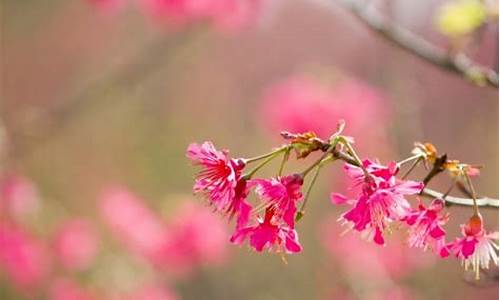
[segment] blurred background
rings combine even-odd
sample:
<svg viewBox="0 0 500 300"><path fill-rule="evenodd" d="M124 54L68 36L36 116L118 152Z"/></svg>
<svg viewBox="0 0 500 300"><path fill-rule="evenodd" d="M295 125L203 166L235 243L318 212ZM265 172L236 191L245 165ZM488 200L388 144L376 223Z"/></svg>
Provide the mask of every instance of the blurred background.
<svg viewBox="0 0 500 300"><path fill-rule="evenodd" d="M184 156L188 143L210 140L219 148L228 148L235 157L249 157L261 154L282 143L278 132L313 130L324 138L334 131L338 118L347 120L346 132L355 137L361 156L386 162L408 157L415 141L434 143L440 152L467 163L485 165L474 182L478 193L498 199L498 89L480 87L419 60L371 32L337 1L244 1L206 13L203 0L188 13L174 1L77 0L2 1L0 160L0 299L449 299L498 299L498 268L494 268L476 283L455 258L444 259L404 246L404 233L391 235L386 248L375 247L354 235L339 236L343 230L336 221L345 208L332 206L329 200L329 191L345 192L348 186L340 165L325 169L312 195L307 214L297 228L305 251L288 257L286 265L277 254L260 254L229 244L231 226L191 193L195 170ZM372 1L384 14L445 49L453 43L435 28L435 15L442 2L429 1ZM468 37L466 51L478 61L497 70L498 22L489 22L482 27L480 39ZM452 238L472 212L468 207L449 207L452 217L446 228ZM488 231L498 228L498 210L482 209ZM430 185L443 192L449 186L450 179L443 174ZM426 171L418 169L412 178L421 179ZM272 176L274 168L268 167L263 174Z"/></svg>

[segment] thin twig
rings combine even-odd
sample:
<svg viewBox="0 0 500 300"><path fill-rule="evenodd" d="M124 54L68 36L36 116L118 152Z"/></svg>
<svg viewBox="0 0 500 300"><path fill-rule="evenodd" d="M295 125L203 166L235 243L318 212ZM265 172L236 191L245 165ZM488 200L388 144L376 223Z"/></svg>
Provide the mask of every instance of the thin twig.
<svg viewBox="0 0 500 300"><path fill-rule="evenodd" d="M474 210L474 214L477 216L479 215L479 211L478 209L476 193L473 185L467 170L462 169L462 173L466 181L470 191L471 191L473 203Z"/></svg>
<svg viewBox="0 0 500 300"><path fill-rule="evenodd" d="M445 199L446 202L453 204L469 206L473 206L473 199L467 198L463 198L450 196L446 196ZM485 207L494 207L499 208L499 201L500 200L486 197L481 198L477 199L477 205ZM442 199L445 195L441 193L425 187L422 194L431 197Z"/></svg>
<svg viewBox="0 0 500 300"><path fill-rule="evenodd" d="M296 221L298 221L304 216L305 212L305 210L312 188L314 185L317 179L321 169L322 165L321 162L320 164L316 166L316 170L310 183L306 191L302 205L296 216Z"/></svg>
<svg viewBox="0 0 500 300"><path fill-rule="evenodd" d="M405 179L416 167L421 160L422 160L422 157L419 157L419 158L415 160L408 170L404 173L405 174L401 176L401 179Z"/></svg>
<svg viewBox="0 0 500 300"><path fill-rule="evenodd" d="M378 13L373 11L369 11L364 1L354 0L343 0L344 5L360 20L369 28L409 53L421 59L442 69L462 76L476 82L484 81L488 85L498 88L499 83L498 72L485 66L480 65L462 53L452 56L445 50L438 47L410 31L402 27L396 23L386 19Z"/></svg>

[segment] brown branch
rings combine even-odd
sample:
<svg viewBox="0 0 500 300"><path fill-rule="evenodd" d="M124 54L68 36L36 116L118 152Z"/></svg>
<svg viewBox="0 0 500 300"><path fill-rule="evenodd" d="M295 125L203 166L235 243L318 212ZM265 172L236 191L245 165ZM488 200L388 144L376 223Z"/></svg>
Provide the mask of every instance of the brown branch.
<svg viewBox="0 0 500 300"><path fill-rule="evenodd" d="M493 87L498 88L499 82L498 73L492 69L481 65L477 63L463 53L452 56L447 51L436 46L421 37L393 22L385 19L383 16L376 12L368 11L366 2L357 0L346 0L342 3L361 21L369 28L382 36L397 46L411 54L443 70L460 75L478 84L483 83Z"/></svg>

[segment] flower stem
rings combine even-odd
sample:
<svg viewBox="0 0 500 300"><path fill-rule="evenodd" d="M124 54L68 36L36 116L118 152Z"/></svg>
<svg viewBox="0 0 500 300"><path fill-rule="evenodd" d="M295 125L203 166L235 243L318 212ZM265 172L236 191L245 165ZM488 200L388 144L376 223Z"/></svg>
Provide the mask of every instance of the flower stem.
<svg viewBox="0 0 500 300"><path fill-rule="evenodd" d="M479 209L478 207L476 193L469 175L467 172L467 170L462 170L462 173L470 190L473 202L474 214L475 215L479 216Z"/></svg>
<svg viewBox="0 0 500 300"><path fill-rule="evenodd" d="M336 150L335 149L332 153L334 157L334 158L339 159L347 163L348 164L358 167L360 167L360 164L349 155L343 152Z"/></svg>
<svg viewBox="0 0 500 300"><path fill-rule="evenodd" d="M406 163L407 163L416 159L418 160L416 161L418 161L423 158L422 154L419 154L412 156L405 159L397 163L397 164L399 167Z"/></svg>
<svg viewBox="0 0 500 300"><path fill-rule="evenodd" d="M347 149L348 153L351 155L362 170L367 180L371 180L372 178L371 174L368 171L364 166L361 160L357 154L352 146L346 138L342 138L341 140Z"/></svg>
<svg viewBox="0 0 500 300"><path fill-rule="evenodd" d="M278 176L281 176L283 172L285 165L288 160L290 153L291 148L289 147L287 147L284 153L283 158L281 162L280 167L278 172Z"/></svg>
<svg viewBox="0 0 500 300"><path fill-rule="evenodd" d="M246 159L245 160L246 163L250 163L255 162L260 160L265 159L269 157L273 157L274 155L283 151L290 148L287 144L286 146L283 146L275 150L265 154L258 156Z"/></svg>
<svg viewBox="0 0 500 300"><path fill-rule="evenodd" d="M325 162L330 160L332 158L327 158L328 155L330 155L330 152L325 152L323 155L310 166L300 174L302 177L303 178L318 165L322 164L323 160Z"/></svg>
<svg viewBox="0 0 500 300"><path fill-rule="evenodd" d="M445 199L451 192L456 185L457 183L458 178L456 178L458 177L454 178L452 183L446 192L443 194L442 199L445 200Z"/></svg>
<svg viewBox="0 0 500 300"><path fill-rule="evenodd" d="M419 156L413 163L410 167L401 178L401 179L405 179L415 168L422 159L422 156ZM398 166L402 163L401 162L397 164L399 165Z"/></svg>
<svg viewBox="0 0 500 300"><path fill-rule="evenodd" d="M304 216L305 212L306 205L308 201L312 188L314 185L319 175L321 169L324 164L325 163L330 160L334 159L331 157L324 160L323 160L316 166L316 170L306 191L302 205L299 211L297 212L296 221L298 221Z"/></svg>
<svg viewBox="0 0 500 300"><path fill-rule="evenodd" d="M252 170L250 172L243 176L244 178L248 180L249 179L258 171L282 152L282 151L287 148L282 148L278 151L273 152L275 153L269 154L268 154L264 156L265 160L263 161Z"/></svg>

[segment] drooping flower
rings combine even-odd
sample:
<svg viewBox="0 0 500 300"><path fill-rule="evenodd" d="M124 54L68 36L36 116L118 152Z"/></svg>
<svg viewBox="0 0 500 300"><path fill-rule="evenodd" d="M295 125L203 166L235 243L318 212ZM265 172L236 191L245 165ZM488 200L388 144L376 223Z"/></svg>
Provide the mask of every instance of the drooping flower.
<svg viewBox="0 0 500 300"><path fill-rule="evenodd" d="M256 251L261 252L265 249L269 249L269 251L284 252L291 254L300 252L302 248L299 242L297 232L286 224L280 223L279 218L276 218L275 211L271 208L266 209L264 218L258 218L258 222L257 225L238 229L236 231L232 236L230 240L232 243L241 244L248 238L251 247L255 249Z"/></svg>
<svg viewBox="0 0 500 300"><path fill-rule="evenodd" d="M444 201L439 199L434 199L428 207L421 203L419 205L417 209L414 209L401 219L410 226L408 242L410 247L414 247L426 249L430 247L435 253L439 253L445 245L445 237L446 233L442 226L448 221L448 215L440 213L444 207Z"/></svg>
<svg viewBox="0 0 500 300"><path fill-rule="evenodd" d="M291 175L269 179L258 179L252 180L252 183L256 185L255 192L272 206L273 206L275 217L280 218L291 228L294 228L294 223L295 215L297 210L296 203L301 200L303 196L301 190L303 179L298 173Z"/></svg>
<svg viewBox="0 0 500 300"><path fill-rule="evenodd" d="M87 219L75 218L64 222L59 225L54 235L54 251L56 257L65 268L72 270L84 270L92 264L97 253L98 247L98 237L94 227L92 225Z"/></svg>
<svg viewBox="0 0 500 300"><path fill-rule="evenodd" d="M354 181L354 186L361 186L361 192L357 199L351 200L338 194L332 195L332 202L337 203L354 203L354 207L342 215L340 219L345 223L350 223L352 229L363 233L366 238L371 239L378 244L384 245L383 232L391 222L400 220L410 212L411 207L404 195L411 195L419 193L423 187L424 183L406 180L400 180L395 177L398 171L397 163L391 163L387 166L383 166L366 159L363 163L363 168L346 164L345 169L347 173Z"/></svg>
<svg viewBox="0 0 500 300"><path fill-rule="evenodd" d="M473 215L466 224L462 225L462 237L457 239L442 249L442 256L446 256L451 252L461 259L466 271L471 267L476 276L479 280L479 273L480 269L488 269L491 261L496 265L498 265L498 232L488 233L485 231L482 218L480 215Z"/></svg>
<svg viewBox="0 0 500 300"><path fill-rule="evenodd" d="M194 193L201 193L206 195L212 205L219 211L226 213L231 216L238 215L238 222L239 226L245 226L248 220L251 207L249 203L245 200L248 194L247 180L243 178L241 173L245 165L244 159L231 159L228 155L228 151L218 151L211 142L205 142L200 145L194 143L190 145L187 150L187 157L203 168L198 174L193 189Z"/></svg>

